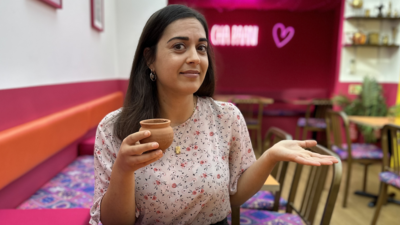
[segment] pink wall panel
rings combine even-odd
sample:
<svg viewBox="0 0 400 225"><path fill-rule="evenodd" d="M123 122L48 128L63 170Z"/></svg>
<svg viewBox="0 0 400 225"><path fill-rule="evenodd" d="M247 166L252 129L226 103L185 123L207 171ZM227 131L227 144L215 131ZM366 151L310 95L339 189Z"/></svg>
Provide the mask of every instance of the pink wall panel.
<svg viewBox="0 0 400 225"><path fill-rule="evenodd" d="M47 115L69 108L74 106L120 90L121 80L109 80L105 81L99 81L54 85L21 88L13 89L0 90L0 104L1 108L0 113L0 131L22 124Z"/></svg>

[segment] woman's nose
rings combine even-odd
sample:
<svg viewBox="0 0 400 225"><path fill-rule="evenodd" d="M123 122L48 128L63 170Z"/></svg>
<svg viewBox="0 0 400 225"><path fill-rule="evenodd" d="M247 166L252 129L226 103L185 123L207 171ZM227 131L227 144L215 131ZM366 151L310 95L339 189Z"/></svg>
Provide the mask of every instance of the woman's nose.
<svg viewBox="0 0 400 225"><path fill-rule="evenodd" d="M190 48L190 50L188 52L188 56L186 61L188 64L192 63L197 65L198 64L200 63L200 58L196 48L194 47L195 48Z"/></svg>

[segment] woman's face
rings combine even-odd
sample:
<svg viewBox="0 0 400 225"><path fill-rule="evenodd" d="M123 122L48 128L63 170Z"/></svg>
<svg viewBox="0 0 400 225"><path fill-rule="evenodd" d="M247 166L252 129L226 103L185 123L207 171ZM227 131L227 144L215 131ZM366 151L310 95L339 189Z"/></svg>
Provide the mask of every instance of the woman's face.
<svg viewBox="0 0 400 225"><path fill-rule="evenodd" d="M157 46L155 61L150 65L150 69L154 71L157 75L157 87L160 93L166 93L170 92L174 94L193 94L199 89L205 77L208 67L207 45L208 45L204 28L198 20L194 18L187 18L177 20L167 26Z"/></svg>

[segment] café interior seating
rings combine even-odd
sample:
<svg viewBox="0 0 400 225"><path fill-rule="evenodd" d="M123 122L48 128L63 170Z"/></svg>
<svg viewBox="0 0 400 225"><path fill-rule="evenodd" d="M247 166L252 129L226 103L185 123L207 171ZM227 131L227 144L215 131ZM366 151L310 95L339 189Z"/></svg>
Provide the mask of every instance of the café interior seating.
<svg viewBox="0 0 400 225"><path fill-rule="evenodd" d="M314 224L317 209L322 203L324 208L321 220L317 223L325 225L330 224L334 208L338 194L342 176L342 165L340 159L338 163L332 165L315 167L316 166L307 166L296 164L295 174L292 181L285 213L274 212L265 210L248 209L240 208L240 218L236 214L239 212L232 210L232 218L228 217L228 221L231 221L231 225L236 225L240 223L239 221L243 220L250 224ZM309 148L308 150L324 155L328 155L337 157L337 155L328 149L318 144L317 146ZM325 186L328 177L330 177L329 188L327 198L323 198L321 195ZM299 183L301 182L306 182L306 188L303 190L298 189ZM300 202L296 201L298 197L302 197ZM295 214L292 214L294 210Z"/></svg>
<svg viewBox="0 0 400 225"><path fill-rule="evenodd" d="M382 206L386 203L388 196L388 187L390 186L395 188L400 189L400 130L400 126L389 124L384 126L382 130L382 136L381 140L383 153L383 160L382 171L379 175L380 183L380 193L371 225L376 225ZM400 201L397 200L397 204L400 204Z"/></svg>
<svg viewBox="0 0 400 225"><path fill-rule="evenodd" d="M362 191L357 191L356 194L367 196L371 198L371 194L366 193L368 171L368 167L373 164L382 162L383 154L382 150L377 146L373 144L365 143L352 143L350 137L349 125L349 121L347 116L345 112L341 111L337 111L329 110L326 117L327 130L327 140L329 148L337 154L338 154L341 159L347 161L347 174L346 178L343 202L343 207L347 207L347 200L352 170L353 163L361 163L364 167L364 177L363 182ZM342 126L344 129L344 134L342 131ZM342 136L346 139L343 141Z"/></svg>

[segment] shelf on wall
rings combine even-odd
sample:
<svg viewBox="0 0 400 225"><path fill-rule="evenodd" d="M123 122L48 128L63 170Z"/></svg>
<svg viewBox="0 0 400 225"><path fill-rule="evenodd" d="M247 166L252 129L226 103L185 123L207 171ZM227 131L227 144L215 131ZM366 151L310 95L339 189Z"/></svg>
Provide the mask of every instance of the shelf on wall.
<svg viewBox="0 0 400 225"><path fill-rule="evenodd" d="M360 45L362 44L345 44L344 47L376 47L391 48L399 48L399 45L378 45L370 44L366 44Z"/></svg>
<svg viewBox="0 0 400 225"><path fill-rule="evenodd" d="M350 16L352 17L347 17L346 20L383 20L396 21L400 21L400 17L372 17L356 16Z"/></svg>

